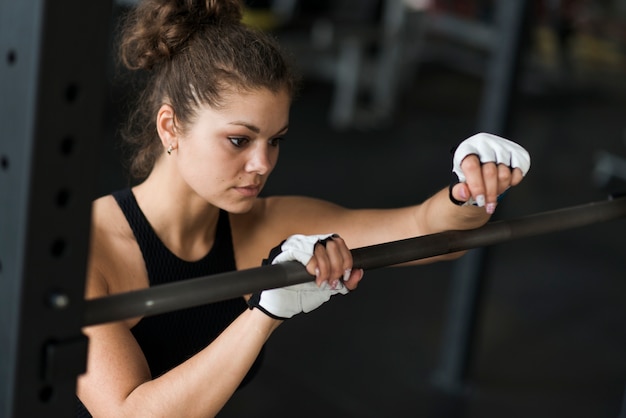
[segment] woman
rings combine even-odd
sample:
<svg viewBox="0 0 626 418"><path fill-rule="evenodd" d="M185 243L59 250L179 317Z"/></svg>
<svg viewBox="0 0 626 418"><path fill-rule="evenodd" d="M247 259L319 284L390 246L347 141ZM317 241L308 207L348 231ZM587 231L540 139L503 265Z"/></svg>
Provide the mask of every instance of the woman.
<svg viewBox="0 0 626 418"><path fill-rule="evenodd" d="M129 69L146 71L147 81L130 122L126 138L135 149L131 172L141 180L137 186L95 200L92 215L92 239L86 297L95 298L204 275L289 260L299 260L316 280L304 284L148 318L134 318L84 329L90 341L88 367L78 383L79 415L122 417L163 416L207 417L216 415L240 385L253 375L258 357L271 333L287 318L316 308L333 296L356 288L364 273L352 268L352 258L348 249L446 230L476 228L486 223L496 207L497 196L520 182L530 165L527 153L515 143L483 133L462 142L454 155L454 170L460 181L416 206L383 210L349 210L325 201L301 197L258 197L277 161L281 138L287 133L289 112L296 81L277 44L267 36L241 24L241 6L237 0L145 0L124 21L120 51L122 61ZM454 258L457 254L436 259Z"/></svg>

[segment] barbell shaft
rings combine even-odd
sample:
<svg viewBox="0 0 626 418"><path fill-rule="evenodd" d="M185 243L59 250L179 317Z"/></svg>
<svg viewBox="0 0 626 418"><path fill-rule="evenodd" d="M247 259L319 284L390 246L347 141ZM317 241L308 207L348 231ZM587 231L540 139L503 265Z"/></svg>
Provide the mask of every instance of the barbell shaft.
<svg viewBox="0 0 626 418"><path fill-rule="evenodd" d="M354 268L369 270L510 241L594 224L626 217L626 197L613 199L539 213L515 219L490 222L477 229L449 231L358 248L351 250ZM85 301L84 325L88 326L143 316L149 316L220 301L267 289L287 286L314 280L300 263L294 261L279 264L206 276Z"/></svg>

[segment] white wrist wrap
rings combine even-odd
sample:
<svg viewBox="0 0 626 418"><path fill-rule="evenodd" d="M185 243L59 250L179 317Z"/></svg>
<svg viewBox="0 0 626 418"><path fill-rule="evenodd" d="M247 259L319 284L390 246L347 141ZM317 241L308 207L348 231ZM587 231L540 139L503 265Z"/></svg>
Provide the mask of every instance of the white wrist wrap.
<svg viewBox="0 0 626 418"><path fill-rule="evenodd" d="M300 284L267 290L252 295L248 303L252 307L257 307L267 314L277 319L288 319L300 313L309 313L326 302L334 295L339 293L346 294L350 291L339 281L337 287L333 290L326 282L319 287L312 281ZM323 235L292 235L281 244L270 252L267 262L274 264L290 261L297 261L306 266L314 255L315 247L318 243L323 243L335 234L325 234Z"/></svg>
<svg viewBox="0 0 626 418"><path fill-rule="evenodd" d="M317 287L316 282L307 282L305 283L264 291L260 295L259 304L262 308L276 317L281 318L288 319L300 313L307 313L313 311L327 301L334 295L339 293L344 294L348 294L348 289L340 282L337 288L333 290L325 282L321 287Z"/></svg>

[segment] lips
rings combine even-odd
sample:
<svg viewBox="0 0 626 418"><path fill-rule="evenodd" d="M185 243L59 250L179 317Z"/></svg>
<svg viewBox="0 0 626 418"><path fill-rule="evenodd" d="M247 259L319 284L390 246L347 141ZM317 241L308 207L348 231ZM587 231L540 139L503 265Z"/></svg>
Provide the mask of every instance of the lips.
<svg viewBox="0 0 626 418"><path fill-rule="evenodd" d="M245 186L235 187L235 191L236 190L243 195L247 197L254 197L258 195L261 189L261 185L249 185Z"/></svg>

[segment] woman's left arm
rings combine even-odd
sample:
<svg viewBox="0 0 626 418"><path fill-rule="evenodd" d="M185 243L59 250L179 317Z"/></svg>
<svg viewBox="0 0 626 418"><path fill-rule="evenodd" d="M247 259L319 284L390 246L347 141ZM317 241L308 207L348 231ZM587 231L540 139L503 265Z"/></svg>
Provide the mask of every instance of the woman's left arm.
<svg viewBox="0 0 626 418"><path fill-rule="evenodd" d="M282 217L281 229L283 235L287 236L298 233L308 235L319 233L335 233L341 236L350 249L362 247L450 230L471 229L479 227L488 221L490 217L483 208L475 206L458 206L451 202L448 196L448 187L436 193L421 204L407 207L387 209L350 209L325 201L312 198L295 196L271 198L268 206L277 206L276 213L290 214ZM455 256L441 256L436 258L420 261L419 263L430 262ZM279 211L278 207L290 207L289 211Z"/></svg>
<svg viewBox="0 0 626 418"><path fill-rule="evenodd" d="M477 134L463 141L456 150L453 160L453 170L460 181L439 191L418 205L391 209L348 209L326 201L303 197L273 197L264 200L263 214L266 236L275 235L272 242L293 234L316 234L335 233L341 236L349 248L356 248L451 230L464 230L477 228L487 223L496 208L498 196L520 183L530 167L530 157L522 147L503 138L487 134ZM462 253L456 253L417 261L422 263L459 257Z"/></svg>

